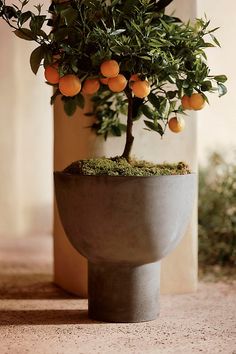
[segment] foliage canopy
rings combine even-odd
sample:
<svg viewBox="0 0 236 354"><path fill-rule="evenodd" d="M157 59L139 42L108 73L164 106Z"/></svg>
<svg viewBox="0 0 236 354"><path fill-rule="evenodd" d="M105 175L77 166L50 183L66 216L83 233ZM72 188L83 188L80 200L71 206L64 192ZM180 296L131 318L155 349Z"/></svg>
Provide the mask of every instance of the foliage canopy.
<svg viewBox="0 0 236 354"><path fill-rule="evenodd" d="M48 66L56 61L59 73L61 77L68 74L74 74L79 77L82 83L88 78L101 78L100 65L104 60L113 59L119 63L121 73L129 80L132 74L138 74L141 80L149 80L151 91L148 97L143 98L133 97L129 86L121 93L111 92L106 85L102 85L92 99L94 103L93 111L87 114L96 116L96 120L93 126L97 133L106 137L110 134L120 136L125 130L131 147L133 141L131 132L133 122L144 116L145 129L154 131L163 136L168 126L168 121L171 115L185 114L180 100L184 94L190 96L195 92L201 93L207 101L206 93L218 91L220 97L227 92L224 83L227 79L225 75L212 75L207 64L206 48L220 45L214 34L217 28L209 29L210 20L204 19L197 19L192 23L183 23L179 18L165 13L165 8L174 0L82 0L62 1L54 0L47 10L46 14L42 14L42 5L35 6L34 12L26 8L30 0L20 0L18 5L7 6L5 1L0 1L0 15L14 30L15 35L23 39L37 42L38 46L32 53L30 59L31 68L36 75L40 65ZM81 92L73 97L62 96L65 110L68 115L73 115L77 107L84 108L84 98ZM126 126L122 121L122 115L130 113L129 122ZM51 100L51 104L61 92L55 84L55 92ZM50 27L50 31L45 31L45 24ZM132 110L127 109L132 106Z"/></svg>

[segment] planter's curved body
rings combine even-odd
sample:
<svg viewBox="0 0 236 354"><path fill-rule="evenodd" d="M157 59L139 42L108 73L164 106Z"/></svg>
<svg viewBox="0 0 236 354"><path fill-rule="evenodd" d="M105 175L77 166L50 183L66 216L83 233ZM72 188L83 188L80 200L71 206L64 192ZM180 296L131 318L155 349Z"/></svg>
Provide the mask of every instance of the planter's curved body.
<svg viewBox="0 0 236 354"><path fill-rule="evenodd" d="M159 312L159 261L174 249L183 235L191 215L196 188L196 178L195 174L187 175L143 177L82 176L72 175L61 172L55 172L55 188L58 207L62 223L66 233L71 242L78 251L89 260L89 311L90 317L101 320L120 322L134 322L155 319Z"/></svg>

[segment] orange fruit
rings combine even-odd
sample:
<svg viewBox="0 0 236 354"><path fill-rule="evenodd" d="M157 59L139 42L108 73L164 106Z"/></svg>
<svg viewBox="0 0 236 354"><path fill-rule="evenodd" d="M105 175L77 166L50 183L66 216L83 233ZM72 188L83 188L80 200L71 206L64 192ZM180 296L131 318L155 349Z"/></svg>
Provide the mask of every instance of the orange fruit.
<svg viewBox="0 0 236 354"><path fill-rule="evenodd" d="M192 108L190 104L190 96L185 95L181 98L181 102L183 110L192 110Z"/></svg>
<svg viewBox="0 0 236 354"><path fill-rule="evenodd" d="M52 65L50 65L46 66L44 74L45 76L46 81L50 83L51 84L57 84L59 82L60 78L60 76L58 72L58 65L56 64Z"/></svg>
<svg viewBox="0 0 236 354"><path fill-rule="evenodd" d="M189 99L190 106L191 106L193 110L201 110L205 105L205 100L202 94L198 93L195 93L191 95Z"/></svg>
<svg viewBox="0 0 236 354"><path fill-rule="evenodd" d="M98 79L86 79L83 85L82 92L85 94L89 94L91 95L95 93L99 90L100 86L100 83Z"/></svg>
<svg viewBox="0 0 236 354"><path fill-rule="evenodd" d="M120 70L119 65L116 60L106 60L101 64L100 69L102 75L107 78L112 78L116 77L119 73Z"/></svg>
<svg viewBox="0 0 236 354"><path fill-rule="evenodd" d="M70 74L63 76L59 81L59 89L63 96L72 97L78 94L81 90L81 84L80 80L77 76L72 74Z"/></svg>
<svg viewBox="0 0 236 354"><path fill-rule="evenodd" d="M172 132L177 133L178 133L184 130L185 126L185 121L183 117L174 117L170 119L168 123L169 128Z"/></svg>
<svg viewBox="0 0 236 354"><path fill-rule="evenodd" d="M105 85L109 84L108 83L109 78L100 78L100 82Z"/></svg>
<svg viewBox="0 0 236 354"><path fill-rule="evenodd" d="M150 92L150 85L148 81L146 80L137 80L139 81L135 81L132 85L132 90L134 95L139 98L144 98L148 96Z"/></svg>
<svg viewBox="0 0 236 354"><path fill-rule="evenodd" d="M113 78L110 78L108 81L108 85L109 89L113 92L120 92L124 90L127 85L127 81L124 75L120 74L119 75Z"/></svg>

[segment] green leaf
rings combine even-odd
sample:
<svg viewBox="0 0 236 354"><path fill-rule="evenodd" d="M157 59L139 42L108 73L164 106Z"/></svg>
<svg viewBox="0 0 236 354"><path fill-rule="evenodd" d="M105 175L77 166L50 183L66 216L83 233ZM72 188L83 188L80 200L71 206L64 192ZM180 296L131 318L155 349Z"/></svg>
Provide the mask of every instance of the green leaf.
<svg viewBox="0 0 236 354"><path fill-rule="evenodd" d="M118 29L116 30L111 32L110 34L111 36L115 36L125 32L127 30L125 29Z"/></svg>
<svg viewBox="0 0 236 354"><path fill-rule="evenodd" d="M44 58L44 48L42 46L38 46L31 54L30 59L30 63L31 69L36 76L37 73L39 68L43 58Z"/></svg>
<svg viewBox="0 0 236 354"><path fill-rule="evenodd" d="M62 28L58 29L59 30L53 32L53 36L56 41L61 41L67 37L69 33L70 30L67 28Z"/></svg>
<svg viewBox="0 0 236 354"><path fill-rule="evenodd" d="M138 57L144 60L150 61L153 59L151 57L143 55L144 56L140 56Z"/></svg>
<svg viewBox="0 0 236 354"><path fill-rule="evenodd" d="M218 76L214 76L214 79L218 82L219 82L223 83L227 81L227 76L225 75L216 75Z"/></svg>
<svg viewBox="0 0 236 354"><path fill-rule="evenodd" d="M166 94L166 95L170 100L175 98L177 93L177 91L168 91Z"/></svg>
<svg viewBox="0 0 236 354"><path fill-rule="evenodd" d="M210 91L212 88L212 82L208 80L209 81L204 81L202 85L201 86L201 91Z"/></svg>
<svg viewBox="0 0 236 354"><path fill-rule="evenodd" d="M84 109L85 103L85 101L83 96L80 92L76 97L76 102L78 106L82 109Z"/></svg>
<svg viewBox="0 0 236 354"><path fill-rule="evenodd" d="M68 99L64 100L64 110L68 116L72 116L75 112L77 107L76 102L77 101L73 98Z"/></svg>
<svg viewBox="0 0 236 354"><path fill-rule="evenodd" d="M53 105L57 96L61 95L60 91L58 88L53 95L52 97L51 95L50 104Z"/></svg>
<svg viewBox="0 0 236 354"><path fill-rule="evenodd" d="M225 85L221 83L218 83L218 87L219 97L220 97L224 96L227 92L227 89Z"/></svg>
<svg viewBox="0 0 236 354"><path fill-rule="evenodd" d="M212 34L210 34L211 37L214 43L219 47L221 47L221 46L217 38Z"/></svg>
<svg viewBox="0 0 236 354"><path fill-rule="evenodd" d="M218 30L220 27L216 27L216 28L211 29L213 30L208 31L209 34L214 32Z"/></svg>
<svg viewBox="0 0 236 354"><path fill-rule="evenodd" d="M137 24L133 21L132 20L131 25L137 32L138 32L142 35L143 35L142 30L138 25L139 24Z"/></svg>
<svg viewBox="0 0 236 354"><path fill-rule="evenodd" d="M203 46L202 44L202 47L207 48L211 48L215 47L215 45L211 43L205 42Z"/></svg>
<svg viewBox="0 0 236 354"><path fill-rule="evenodd" d="M30 25L30 29L31 29L33 33L38 34L38 33L41 29L43 25L46 18L46 16L34 16L31 18Z"/></svg>
<svg viewBox="0 0 236 354"><path fill-rule="evenodd" d="M47 40L48 40L48 35L46 33L46 31L45 33L42 29L38 31L37 34L37 35L42 37Z"/></svg>
<svg viewBox="0 0 236 354"><path fill-rule="evenodd" d="M164 134L164 132L162 126L159 124L158 123L156 124L152 122L144 120L145 125L151 130L156 132L160 134L162 137Z"/></svg>
<svg viewBox="0 0 236 354"><path fill-rule="evenodd" d="M169 102L167 99L162 97L161 100L160 108L159 112L162 114L165 113L165 112L167 108L167 104L168 106Z"/></svg>
<svg viewBox="0 0 236 354"><path fill-rule="evenodd" d="M122 134L122 131L120 127L118 126L113 125L111 128L111 131L114 136L119 136L119 138Z"/></svg>
<svg viewBox="0 0 236 354"><path fill-rule="evenodd" d="M69 26L74 22L77 17L77 11L71 7L70 7L66 8L67 9L61 11L60 13L61 17L64 21L67 26Z"/></svg>
<svg viewBox="0 0 236 354"><path fill-rule="evenodd" d="M160 102L159 98L155 95L156 94L150 93L148 97L149 102L158 110L159 110L160 106Z"/></svg>
<svg viewBox="0 0 236 354"><path fill-rule="evenodd" d="M26 22L28 21L31 16L32 12L31 14L31 11L27 11L27 12L22 13L20 17L19 22L21 26Z"/></svg>
<svg viewBox="0 0 236 354"><path fill-rule="evenodd" d="M201 93L207 103L209 104L209 101L207 96L202 92Z"/></svg>
<svg viewBox="0 0 236 354"><path fill-rule="evenodd" d="M154 113L151 109L151 108L146 105L143 105L142 107L142 111L145 116L150 119L153 119L154 115Z"/></svg>
<svg viewBox="0 0 236 354"><path fill-rule="evenodd" d="M25 40L32 41L36 39L36 38L33 32L30 30L26 28L21 28L20 30L16 30L12 32L18 37Z"/></svg>
<svg viewBox="0 0 236 354"><path fill-rule="evenodd" d="M0 15L4 14L4 16L7 20L11 20L12 18L16 18L18 17L17 13L17 9L13 8L15 7L2 5L0 11L1 9L1 11Z"/></svg>

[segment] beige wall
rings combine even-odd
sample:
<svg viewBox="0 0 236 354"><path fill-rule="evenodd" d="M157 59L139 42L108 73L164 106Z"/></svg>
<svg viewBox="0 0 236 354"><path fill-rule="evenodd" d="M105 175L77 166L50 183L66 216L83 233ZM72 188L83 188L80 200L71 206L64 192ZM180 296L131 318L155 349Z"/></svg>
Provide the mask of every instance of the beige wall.
<svg viewBox="0 0 236 354"><path fill-rule="evenodd" d="M198 16L201 17L206 13L211 22L212 28L220 26L220 28L215 34L221 43L222 48L214 48L208 50L208 58L209 64L212 69L212 74L226 74L229 79L226 84L228 88L228 94L220 99L215 95L209 95L210 103L203 111L198 114L199 159L202 164L207 161L208 152L217 150L229 153L232 147L236 148L236 137L235 139L236 125L235 98L236 92L236 67L235 63L236 49L235 41L236 35L236 27L235 23L236 17L236 4L235 0L228 0L224 2L211 0L197 0L197 8Z"/></svg>
<svg viewBox="0 0 236 354"><path fill-rule="evenodd" d="M16 38L6 24L0 21L0 41L1 45L0 66L0 147L0 163L1 167L0 192L0 237L18 237L29 234L33 235L52 232L52 179L51 172L53 164L52 140L53 132L52 110L49 104L51 89L45 85L42 70L37 77L32 74L29 63L29 56L35 45Z"/></svg>

